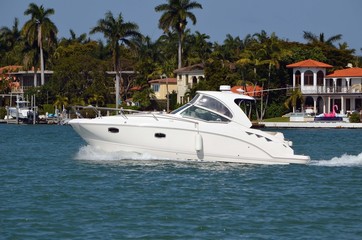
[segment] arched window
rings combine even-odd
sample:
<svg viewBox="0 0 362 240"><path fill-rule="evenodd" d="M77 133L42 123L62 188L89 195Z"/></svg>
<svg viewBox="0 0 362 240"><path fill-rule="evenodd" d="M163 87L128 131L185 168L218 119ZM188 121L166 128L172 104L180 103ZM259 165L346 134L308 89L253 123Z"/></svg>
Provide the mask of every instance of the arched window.
<svg viewBox="0 0 362 240"><path fill-rule="evenodd" d="M193 83L193 85L197 84L197 77L195 75L192 79Z"/></svg>
<svg viewBox="0 0 362 240"><path fill-rule="evenodd" d="M296 71L295 76L295 86L300 86L301 84L301 73L298 69L298 71Z"/></svg>
<svg viewBox="0 0 362 240"><path fill-rule="evenodd" d="M309 70L305 72L304 75L304 85L307 86L312 86L313 84L313 72Z"/></svg>
<svg viewBox="0 0 362 240"><path fill-rule="evenodd" d="M317 86L323 86L324 73L322 71L318 71L317 76Z"/></svg>

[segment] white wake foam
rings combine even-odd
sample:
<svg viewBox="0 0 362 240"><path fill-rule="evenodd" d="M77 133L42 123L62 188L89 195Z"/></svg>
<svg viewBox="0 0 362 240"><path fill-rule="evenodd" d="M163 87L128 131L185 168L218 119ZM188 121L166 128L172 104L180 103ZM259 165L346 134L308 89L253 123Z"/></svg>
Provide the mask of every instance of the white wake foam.
<svg viewBox="0 0 362 240"><path fill-rule="evenodd" d="M350 167L361 166L362 168L362 153L358 154L360 155L352 155L344 154L340 157L333 157L332 159L328 160L315 160L311 161L310 165L327 166L345 166Z"/></svg>
<svg viewBox="0 0 362 240"><path fill-rule="evenodd" d="M80 160L101 161L108 161L129 160L153 160L157 158L155 158L148 154L141 154L125 152L107 152L100 149L98 149L89 145L80 148L77 154L76 153L75 159Z"/></svg>

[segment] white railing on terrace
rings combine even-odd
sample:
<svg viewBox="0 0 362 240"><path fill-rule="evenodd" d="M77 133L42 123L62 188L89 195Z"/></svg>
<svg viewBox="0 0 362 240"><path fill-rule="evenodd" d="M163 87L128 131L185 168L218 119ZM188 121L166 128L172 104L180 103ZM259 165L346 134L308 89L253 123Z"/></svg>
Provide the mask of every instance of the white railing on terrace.
<svg viewBox="0 0 362 240"><path fill-rule="evenodd" d="M344 86L345 87L337 86L316 86L318 87L312 86L305 86L301 87L301 92L304 94L313 94L334 93L361 93L362 91L362 90L361 86L354 86L350 87Z"/></svg>

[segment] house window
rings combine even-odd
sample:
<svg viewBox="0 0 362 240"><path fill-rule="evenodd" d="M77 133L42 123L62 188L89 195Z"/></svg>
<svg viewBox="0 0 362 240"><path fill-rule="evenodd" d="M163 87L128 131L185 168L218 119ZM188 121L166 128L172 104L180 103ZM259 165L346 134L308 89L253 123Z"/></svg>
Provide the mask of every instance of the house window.
<svg viewBox="0 0 362 240"><path fill-rule="evenodd" d="M195 75L193 78L193 85L197 84L197 77Z"/></svg>
<svg viewBox="0 0 362 240"><path fill-rule="evenodd" d="M152 85L152 89L155 93L158 92L159 92L160 86L160 84L152 84L151 87Z"/></svg>
<svg viewBox="0 0 362 240"><path fill-rule="evenodd" d="M295 86L300 86L301 84L301 75L300 71L296 71L295 76Z"/></svg>
<svg viewBox="0 0 362 240"><path fill-rule="evenodd" d="M322 71L319 71L317 74L317 86L323 86L323 83L324 75Z"/></svg>
<svg viewBox="0 0 362 240"><path fill-rule="evenodd" d="M312 86L313 84L313 72L311 71L306 71L304 75L304 85L307 86Z"/></svg>

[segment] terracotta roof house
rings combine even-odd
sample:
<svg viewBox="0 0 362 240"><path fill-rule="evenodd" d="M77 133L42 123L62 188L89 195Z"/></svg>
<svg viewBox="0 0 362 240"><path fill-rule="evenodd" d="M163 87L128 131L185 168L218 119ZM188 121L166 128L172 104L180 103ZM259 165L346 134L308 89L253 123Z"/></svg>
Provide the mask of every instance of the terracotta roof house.
<svg viewBox="0 0 362 240"><path fill-rule="evenodd" d="M322 62L316 61L311 59L307 59L299 62L287 65L287 68L331 68L334 67L330 65Z"/></svg>
<svg viewBox="0 0 362 240"><path fill-rule="evenodd" d="M0 68L0 74L5 74L12 77L17 84L17 88L12 89L12 93L21 94L23 94L25 90L29 89L29 88L43 85L44 83L41 82L41 74L40 70L39 70L35 72L33 67L32 70L23 70L23 66L6 66ZM48 81L50 77L53 73L53 71L45 70L44 73L45 77L44 82Z"/></svg>
<svg viewBox="0 0 362 240"><path fill-rule="evenodd" d="M170 93L174 92L173 91L177 92L177 82L176 78L164 78L160 79L150 80L149 83L151 86L151 87L155 94L155 97L160 100L166 100L167 98L167 92Z"/></svg>
<svg viewBox="0 0 362 240"><path fill-rule="evenodd" d="M315 114L331 112L334 105L337 105L341 113L345 113L350 111L357 110L358 111L362 109L362 69L349 67L342 70L337 70L331 74L327 74L327 69L334 67L328 64L310 59L302 61L287 65L287 68L292 68L293 72L293 77L292 84L294 88L300 88L302 94L304 99L304 111L308 108L312 109ZM296 108L292 110L295 112Z"/></svg>
<svg viewBox="0 0 362 240"><path fill-rule="evenodd" d="M177 84L177 102L180 103L184 103L189 101L191 99L185 99L185 94L188 90L189 89L193 87L193 85L199 83L200 80L205 78L204 73L204 65L202 64L196 64L190 66L178 69L177 69L173 72L176 74Z"/></svg>

